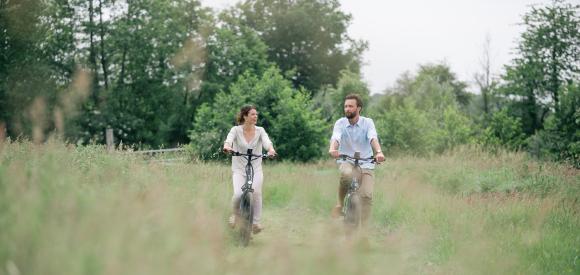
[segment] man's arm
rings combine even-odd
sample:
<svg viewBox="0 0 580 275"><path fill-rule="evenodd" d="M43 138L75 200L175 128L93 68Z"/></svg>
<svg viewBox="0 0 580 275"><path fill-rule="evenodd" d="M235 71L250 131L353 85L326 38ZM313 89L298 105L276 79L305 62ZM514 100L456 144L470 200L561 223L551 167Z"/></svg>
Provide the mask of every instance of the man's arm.
<svg viewBox="0 0 580 275"><path fill-rule="evenodd" d="M376 158L378 163L380 163L384 161L385 159L384 155L382 152L381 147L379 143L377 138L373 138L371 141L371 145L375 154L375 158Z"/></svg>
<svg viewBox="0 0 580 275"><path fill-rule="evenodd" d="M384 155L382 152L381 147L378 141L378 137L376 129L373 120L369 118L368 121L368 127L367 138L370 139L371 146L374 152L374 155L378 163L382 163L385 159Z"/></svg>
<svg viewBox="0 0 580 275"><path fill-rule="evenodd" d="M333 158L338 158L339 156L338 145L339 145L338 141L333 139L330 144L329 153Z"/></svg>
<svg viewBox="0 0 580 275"><path fill-rule="evenodd" d="M335 159L339 157L339 152L338 150L341 137L341 129L339 120L337 120L334 125L333 130L333 131L330 142L329 154Z"/></svg>

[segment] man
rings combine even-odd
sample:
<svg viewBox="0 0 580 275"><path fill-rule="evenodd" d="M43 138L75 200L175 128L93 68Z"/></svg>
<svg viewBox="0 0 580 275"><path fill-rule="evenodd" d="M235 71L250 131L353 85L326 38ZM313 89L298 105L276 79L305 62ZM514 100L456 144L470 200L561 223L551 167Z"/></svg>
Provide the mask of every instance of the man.
<svg viewBox="0 0 580 275"><path fill-rule="evenodd" d="M342 154L353 156L356 151L360 152L360 158L371 158L374 150L374 155L378 163L384 162L385 158L381 150L373 120L359 115L363 106L361 97L355 94L350 94L345 97L344 104L344 110L345 116L336 121L330 143L329 154L336 159ZM361 164L362 172L359 191L362 202L362 214L361 225L366 228L371 213L374 176L374 163L364 162ZM338 218L342 210L342 204L350 183L352 179L352 175L354 166L353 162L347 161L339 160L339 169L341 174L338 195L338 203L332 210L332 216Z"/></svg>

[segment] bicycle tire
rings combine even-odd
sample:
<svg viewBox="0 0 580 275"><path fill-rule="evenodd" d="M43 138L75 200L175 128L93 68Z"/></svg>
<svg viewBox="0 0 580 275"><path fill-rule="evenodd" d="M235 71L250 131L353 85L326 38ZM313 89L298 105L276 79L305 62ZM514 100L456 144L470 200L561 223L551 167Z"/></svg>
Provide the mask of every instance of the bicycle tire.
<svg viewBox="0 0 580 275"><path fill-rule="evenodd" d="M247 246L251 238L252 231L253 211L252 204L253 194L250 192L245 192L242 196L240 200L240 218L239 229L240 241L242 246Z"/></svg>
<svg viewBox="0 0 580 275"><path fill-rule="evenodd" d="M345 225L351 229L356 229L360 225L362 213L361 206L362 208L360 196L355 193L353 194L349 194L345 200L345 215L344 219Z"/></svg>

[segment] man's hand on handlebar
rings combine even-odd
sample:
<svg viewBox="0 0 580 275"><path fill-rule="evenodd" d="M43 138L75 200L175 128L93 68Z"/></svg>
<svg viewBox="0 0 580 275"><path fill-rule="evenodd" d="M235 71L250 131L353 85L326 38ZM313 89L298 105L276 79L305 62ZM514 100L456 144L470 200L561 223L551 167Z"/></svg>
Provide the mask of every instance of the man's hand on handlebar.
<svg viewBox="0 0 580 275"><path fill-rule="evenodd" d="M340 156L340 152L337 150L329 150L329 153L334 159L338 159Z"/></svg>
<svg viewBox="0 0 580 275"><path fill-rule="evenodd" d="M382 152L378 152L375 156L376 161L377 163L381 163L385 161L385 157L383 153Z"/></svg>

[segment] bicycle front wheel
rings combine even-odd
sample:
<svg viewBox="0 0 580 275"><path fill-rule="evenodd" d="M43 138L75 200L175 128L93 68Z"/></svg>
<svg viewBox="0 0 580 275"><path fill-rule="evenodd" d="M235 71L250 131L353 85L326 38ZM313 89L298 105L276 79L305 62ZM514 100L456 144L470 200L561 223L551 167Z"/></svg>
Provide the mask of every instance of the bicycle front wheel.
<svg viewBox="0 0 580 275"><path fill-rule="evenodd" d="M252 208L253 200L253 194L250 192L244 192L241 198L240 203L240 218L239 229L240 241L243 246L247 246L251 238L253 217L253 206Z"/></svg>
<svg viewBox="0 0 580 275"><path fill-rule="evenodd" d="M344 221L346 226L350 229L356 229L360 225L362 213L361 208L361 200L359 195L355 193L348 195L345 201L345 214Z"/></svg>

